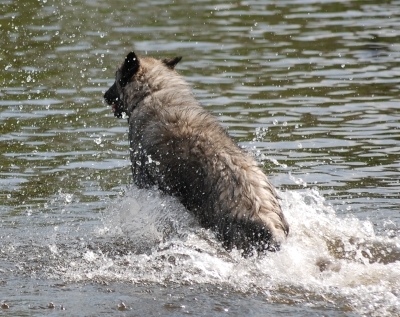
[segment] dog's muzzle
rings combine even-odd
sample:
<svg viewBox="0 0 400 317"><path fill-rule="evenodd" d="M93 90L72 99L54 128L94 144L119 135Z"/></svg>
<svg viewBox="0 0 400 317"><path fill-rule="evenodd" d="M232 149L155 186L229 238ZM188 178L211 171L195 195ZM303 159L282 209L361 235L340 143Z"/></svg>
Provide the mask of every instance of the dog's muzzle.
<svg viewBox="0 0 400 317"><path fill-rule="evenodd" d="M105 98L106 103L112 106L112 110L114 114L115 117L120 118L121 118L124 112L126 112L123 106L123 102L120 98L118 90L116 83L114 83L104 95L104 100Z"/></svg>

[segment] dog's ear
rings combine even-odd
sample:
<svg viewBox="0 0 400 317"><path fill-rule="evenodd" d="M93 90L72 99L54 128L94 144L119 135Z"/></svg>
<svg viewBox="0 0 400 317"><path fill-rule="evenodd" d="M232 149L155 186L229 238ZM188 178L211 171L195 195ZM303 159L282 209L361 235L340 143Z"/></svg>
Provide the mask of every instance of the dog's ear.
<svg viewBox="0 0 400 317"><path fill-rule="evenodd" d="M167 59L163 59L162 61L168 68L173 69L174 69L178 62L180 62L182 58L182 56L178 56L178 57Z"/></svg>
<svg viewBox="0 0 400 317"><path fill-rule="evenodd" d="M121 73L121 77L119 81L121 87L124 87L130 80L134 74L138 71L139 67L139 60L134 52L130 52L125 59L120 71Z"/></svg>

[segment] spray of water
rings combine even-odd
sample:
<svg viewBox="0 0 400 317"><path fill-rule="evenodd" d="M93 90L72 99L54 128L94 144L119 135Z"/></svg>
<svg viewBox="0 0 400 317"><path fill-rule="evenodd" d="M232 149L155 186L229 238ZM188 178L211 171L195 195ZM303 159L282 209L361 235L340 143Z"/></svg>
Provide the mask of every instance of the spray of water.
<svg viewBox="0 0 400 317"><path fill-rule="evenodd" d="M183 285L192 284L207 284L223 286L241 292L263 294L270 302L284 302L289 299L295 302L317 305L319 301L330 302L343 308L378 316L389 316L400 311L400 243L398 239L375 235L372 223L349 216L342 218L337 216L332 206L328 205L317 190L312 190L280 192L283 208L291 227L291 233L279 252L243 259L238 251L226 252L212 232L200 228L195 218L174 198L166 196L155 189L145 190L131 187L124 196L112 202L103 217L103 224L94 232L90 243L80 249L80 256L66 258L63 264L52 268L52 276L72 281L120 281L140 284L149 283L164 285L171 283Z"/></svg>

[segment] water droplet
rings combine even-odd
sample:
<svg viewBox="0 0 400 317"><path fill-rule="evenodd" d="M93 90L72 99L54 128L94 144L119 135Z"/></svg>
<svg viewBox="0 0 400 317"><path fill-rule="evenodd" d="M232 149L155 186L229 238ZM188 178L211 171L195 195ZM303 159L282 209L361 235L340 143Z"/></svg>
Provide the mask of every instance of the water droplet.
<svg viewBox="0 0 400 317"><path fill-rule="evenodd" d="M278 120L276 119L274 119L273 122L274 125L277 125L278 124Z"/></svg>
<svg viewBox="0 0 400 317"><path fill-rule="evenodd" d="M71 203L72 202L73 194L65 194L65 202L67 203Z"/></svg>
<svg viewBox="0 0 400 317"><path fill-rule="evenodd" d="M298 143L298 148L300 149L304 148L303 147L301 143Z"/></svg>
<svg viewBox="0 0 400 317"><path fill-rule="evenodd" d="M93 141L97 144L100 145L102 142L102 140L100 136L99 138L97 138Z"/></svg>
<svg viewBox="0 0 400 317"><path fill-rule="evenodd" d="M32 79L30 75L28 75L26 79L27 82L30 82Z"/></svg>
<svg viewBox="0 0 400 317"><path fill-rule="evenodd" d="M10 64L8 64L5 68L5 70L7 70L13 66Z"/></svg>
<svg viewBox="0 0 400 317"><path fill-rule="evenodd" d="M118 304L118 309L119 311L123 311L127 310L127 308L124 302L122 302Z"/></svg>
<svg viewBox="0 0 400 317"><path fill-rule="evenodd" d="M345 68L345 64L343 64L342 63L341 68Z"/></svg>

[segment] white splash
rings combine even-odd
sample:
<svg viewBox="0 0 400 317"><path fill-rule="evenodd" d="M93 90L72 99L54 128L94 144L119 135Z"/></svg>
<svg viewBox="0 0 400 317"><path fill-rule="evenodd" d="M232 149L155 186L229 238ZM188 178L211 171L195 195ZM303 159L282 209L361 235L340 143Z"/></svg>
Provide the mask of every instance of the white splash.
<svg viewBox="0 0 400 317"><path fill-rule="evenodd" d="M177 283L224 285L242 292L253 292L264 294L270 302L284 302L288 296L299 302L318 305L319 301L328 302L340 307L350 308L358 313L374 316L390 316L395 312L400 312L400 240L375 235L372 223L368 221L361 221L354 217L338 217L333 207L328 205L317 190L312 190L280 192L283 210L291 226L289 236L279 252L243 259L238 251L226 252L212 232L201 228L194 217L174 198L164 195L156 190L140 190L132 187L125 196L114 201L104 215L104 226L94 234L99 240L98 249L84 252L80 261L75 258L74 265L63 269L60 273L67 280L123 281L160 284Z"/></svg>

